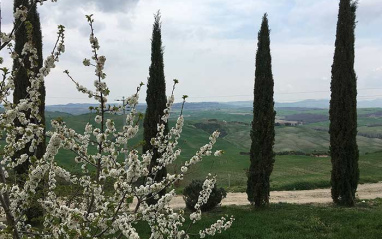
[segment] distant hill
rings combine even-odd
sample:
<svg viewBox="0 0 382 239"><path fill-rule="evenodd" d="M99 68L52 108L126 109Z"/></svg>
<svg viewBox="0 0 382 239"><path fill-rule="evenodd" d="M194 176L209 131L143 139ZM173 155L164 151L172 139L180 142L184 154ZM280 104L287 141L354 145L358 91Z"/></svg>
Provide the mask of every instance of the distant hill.
<svg viewBox="0 0 382 239"><path fill-rule="evenodd" d="M96 106L96 104L77 103L69 103L71 104L61 105L46 105L45 107L46 111L55 112L63 112L76 115L82 114L89 113L89 107L92 106Z"/></svg>
<svg viewBox="0 0 382 239"><path fill-rule="evenodd" d="M69 103L71 104L61 105L46 105L45 109L47 110L45 111L56 112L61 112L68 113L73 115L77 115L89 113L89 107L95 107L99 106L98 104L78 103ZM139 104L137 108L138 110L142 112L146 107L145 105L141 105ZM118 105L120 104L115 104L113 103L109 105Z"/></svg>
<svg viewBox="0 0 382 239"><path fill-rule="evenodd" d="M238 101L234 102L186 102L185 107L186 111L199 110L221 109L244 108L252 108L253 102L251 101ZM329 108L329 100L325 99L319 100L314 100L310 99L301 101L289 103L276 102L275 105L276 108L299 108L299 110L303 111L303 108L316 109L325 109ZM46 108L47 111L56 112L54 111L69 113L75 115L84 114L89 112L89 106L97 106L97 104L75 103L63 105L47 105ZM365 101L358 101L358 108L382 108L382 99L375 99L377 100ZM146 108L146 103L139 103L137 109L139 112L144 112ZM175 103L173 109L178 111L181 107L182 103Z"/></svg>
<svg viewBox="0 0 382 239"><path fill-rule="evenodd" d="M306 100L295 102L287 103L279 102L275 102L275 107L278 108L328 108L329 106L329 100ZM239 101L237 102L229 102L225 103L228 104L232 106L243 107L252 107L253 102L251 101Z"/></svg>
<svg viewBox="0 0 382 239"><path fill-rule="evenodd" d="M329 106L329 100L307 100L295 102L288 103L278 102L275 103L275 107L278 108L328 108ZM252 101L238 101L236 102L226 102L223 104L227 104L231 106L242 107L252 107L253 103Z"/></svg>
<svg viewBox="0 0 382 239"><path fill-rule="evenodd" d="M329 108L329 101L328 99L324 99L318 100L309 99L307 100L306 100L295 102L286 103L282 102L276 102L275 105L276 108L320 108L325 109ZM377 99L373 100L359 100L358 103L358 108L382 108L382 99ZM252 107L253 102L251 101L239 101L237 102L226 102L223 104L227 104L232 106L243 107Z"/></svg>
<svg viewBox="0 0 382 239"><path fill-rule="evenodd" d="M89 107L94 107L98 106L97 104L77 103L71 103L64 105L47 105L45 110L52 112L63 112L68 113L74 115L78 115L82 114L89 113ZM185 108L187 111L196 110L221 109L234 108L237 106L224 103L214 102L185 102ZM146 103L139 103L136 109L140 112L144 112L146 109ZM175 103L172 110L180 110L183 103ZM111 105L121 105L117 104L111 103Z"/></svg>
<svg viewBox="0 0 382 239"><path fill-rule="evenodd" d="M382 108L382 99L377 99L373 100L370 100L358 101L358 103L357 107L360 108Z"/></svg>
<svg viewBox="0 0 382 239"><path fill-rule="evenodd" d="M275 105L275 107L281 108L288 107L292 107L311 108L329 108L329 100L324 99L322 100L311 100L307 99L309 100L298 101L300 102L284 103L280 103L276 102Z"/></svg>

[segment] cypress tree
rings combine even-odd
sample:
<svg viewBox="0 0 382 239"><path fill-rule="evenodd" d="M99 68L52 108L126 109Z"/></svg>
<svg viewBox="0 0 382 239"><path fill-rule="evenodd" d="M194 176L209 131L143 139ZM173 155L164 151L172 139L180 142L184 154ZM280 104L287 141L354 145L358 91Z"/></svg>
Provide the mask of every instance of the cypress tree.
<svg viewBox="0 0 382 239"><path fill-rule="evenodd" d="M261 28L258 34L258 47L256 55L255 83L254 90L253 115L252 128L250 133L252 142L250 152L250 165L247 184L247 190L248 200L257 207L261 207L269 204L270 185L270 177L273 167L275 159L273 149L275 136L274 125L275 120L274 101L273 97L274 93L274 83L272 71L271 61L269 29L267 14L264 14L262 22Z"/></svg>
<svg viewBox="0 0 382 239"><path fill-rule="evenodd" d="M334 59L332 67L331 94L330 108L329 112L330 118L330 125L329 129L330 137L330 149L332 166L331 179L331 192L333 201L339 205L350 206L354 206L355 200L355 195L359 178L359 172L358 163L359 153L356 140L357 130L357 88L356 90L357 79L354 67L354 49L355 37L354 33L356 22L356 13L357 3L350 0L340 0L335 47Z"/></svg>
<svg viewBox="0 0 382 239"><path fill-rule="evenodd" d="M144 130L144 140L143 151L152 150L153 154L151 162L150 169L157 164L157 159L161 156L155 147L152 146L150 142L152 138L156 137L157 133L157 125L162 123L161 118L167 102L166 95L166 89L164 72L163 53L161 34L161 24L160 20L161 16L159 10L154 17L154 22L151 43L151 64L149 68L149 72L146 101L147 105L143 126ZM167 174L166 168L164 167L154 175L154 181L161 181ZM165 136L168 132L168 126L166 122L165 129ZM156 203L152 198L147 201L150 203ZM160 195L164 195L166 190L162 190Z"/></svg>
<svg viewBox="0 0 382 239"><path fill-rule="evenodd" d="M43 51L42 34L39 14L37 10L37 5L35 4L32 8L30 13L30 17L33 28L33 39L34 45L37 50L37 55L38 57L37 62L37 66L34 70L35 74L39 73L39 69L43 66ZM45 85L43 81L39 89L40 96L39 99L39 114L41 118L37 123L44 126L44 131L42 143L39 144L36 150L36 158L42 158L45 153L46 147L46 140L45 133L46 129L45 112L45 102L46 94Z"/></svg>
<svg viewBox="0 0 382 239"><path fill-rule="evenodd" d="M15 89L13 93L13 101L16 105L21 100L26 98L28 94L27 89L30 85L29 78L27 71L30 70L37 74L39 73L39 69L43 66L42 45L42 37L40 21L36 3L31 6L27 0L14 0L14 10L22 5L30 9L27 16L26 23L21 26L15 33L15 52L20 56L25 43L28 41L28 31L31 31L31 36L33 44L37 51L37 56L38 58L35 63L36 67L32 68L28 58L26 57L23 59L24 67L15 59L13 63L13 69L15 73L14 80ZM45 137L45 130L44 128L43 141L37 147L36 152L29 152L29 144L23 149L15 153L16 158L17 157L23 154L27 154L31 157L34 156L41 159L45 151L46 146ZM23 164L19 165L15 168L15 172L18 184L22 186L25 182L30 164L30 159L27 159ZM45 87L43 83L39 90L40 95L39 100L39 113L41 117L40 121L33 119L34 123L45 125ZM35 204L26 212L28 219L36 218L42 215L42 208ZM36 199L42 196L42 187L39 187L36 195ZM14 25L18 26L21 24L20 20L16 20ZM21 126L21 124L16 118L15 125L17 126ZM30 118L30 111L25 112L27 118ZM28 30L27 24L32 27Z"/></svg>

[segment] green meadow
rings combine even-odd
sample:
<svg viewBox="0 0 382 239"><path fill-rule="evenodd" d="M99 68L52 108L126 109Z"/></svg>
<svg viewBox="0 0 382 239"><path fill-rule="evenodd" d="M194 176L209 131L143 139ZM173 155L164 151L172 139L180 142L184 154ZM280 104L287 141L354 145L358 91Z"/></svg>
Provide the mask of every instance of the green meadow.
<svg viewBox="0 0 382 239"><path fill-rule="evenodd" d="M301 205L280 203L278 204L271 204L267 209L255 209L249 206L241 206L219 207L209 212L203 214L202 220L191 226L189 230L191 233L196 234L202 229L214 223L223 216L229 215L234 215L235 220L231 228L221 234L217 234L213 237L209 236L205 238L230 239L252 238L261 239L287 239L291 238L324 239L354 238L361 239L377 239L381 238L382 224L381 220L382 216L382 199L377 199L362 202L358 202L354 208L345 208L328 205ZM139 223L135 226L144 238L150 237L148 226L143 224ZM190 220L186 220L185 224L187 229ZM189 212L185 212L186 218Z"/></svg>
<svg viewBox="0 0 382 239"><path fill-rule="evenodd" d="M218 185L222 186L230 191L245 191L247 178L246 174L249 163L249 150L251 143L249 133L252 116L250 108L206 109L184 111L185 123L179 145L182 150L181 156L174 165L167 169L171 172L178 172L183 162L193 156L199 148L208 142L209 134L215 130L222 131L221 136L216 144L214 149L222 149L225 153L220 157L209 156L204 158L202 162L192 167L183 181L178 185L180 190L194 179L202 179L209 173L216 174L218 179ZM329 146L328 121L326 117L328 113L326 109L280 108L277 111L277 119L282 120L292 119L301 121L302 125L292 126L281 125L276 127L275 151L277 154L273 172L271 176L271 190L290 190L322 188L330 186L330 179L331 163L328 154ZM382 133L381 118L379 114L382 110L378 108L359 109L359 134L357 138L360 152L360 183L375 182L382 181L382 140L379 136L378 132ZM68 126L79 132L83 132L85 124L89 122L94 124L94 114L73 115L57 112L47 112L47 119L62 118ZM61 149L57 158L59 163L75 173L80 173L80 167L74 163L73 154ZM130 141L128 147L141 149L142 133L142 127L137 137ZM121 128L123 124L123 115L107 115L116 122L116 128ZM170 126L175 124L176 115L180 112L174 112L170 122ZM95 149L90 149L90 152L95 152Z"/></svg>

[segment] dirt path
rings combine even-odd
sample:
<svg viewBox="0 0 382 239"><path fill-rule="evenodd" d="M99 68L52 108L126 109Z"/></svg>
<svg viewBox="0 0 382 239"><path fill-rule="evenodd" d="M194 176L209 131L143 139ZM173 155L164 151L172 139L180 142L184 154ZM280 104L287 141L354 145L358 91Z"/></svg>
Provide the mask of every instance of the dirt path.
<svg viewBox="0 0 382 239"><path fill-rule="evenodd" d="M271 199L271 202L276 203L280 202L300 204L315 203L332 203L330 189L317 189L315 190L286 191L271 191L270 195ZM357 195L359 199L369 199L382 198L382 182L371 184L362 184L358 185ZM246 193L228 193L226 198L222 200L222 205L249 205ZM182 196L177 196L172 200L171 205L175 208L182 208L186 206L183 200Z"/></svg>
<svg viewBox="0 0 382 239"><path fill-rule="evenodd" d="M300 204L317 203L331 203L332 201L330 191L330 189L317 189L315 190L310 190L288 191L272 191L270 195L271 197L271 202L276 203L280 202ZM358 185L357 195L359 199L369 199L382 198L382 182L371 184L362 184ZM228 193L226 198L222 200L222 205L249 205L246 193ZM173 208L184 208L185 204L183 199L181 195L175 197L170 203ZM133 209L135 206L134 202L129 207ZM0 218L0 221L5 221L5 218Z"/></svg>

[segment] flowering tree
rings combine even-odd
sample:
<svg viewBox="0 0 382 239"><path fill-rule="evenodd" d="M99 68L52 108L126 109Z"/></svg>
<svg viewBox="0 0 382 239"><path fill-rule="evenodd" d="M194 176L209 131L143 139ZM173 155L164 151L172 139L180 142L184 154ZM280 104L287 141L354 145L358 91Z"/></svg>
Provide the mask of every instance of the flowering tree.
<svg viewBox="0 0 382 239"><path fill-rule="evenodd" d="M81 133L67 127L65 122L52 120L52 130L46 133L49 138L45 154L39 158L34 155L23 154L15 158L14 152L30 144L29 151L34 153L38 144L43 140L44 127L34 122L40 122L38 108L39 88L64 51L64 26L59 26L56 44L37 74L28 70L29 84L27 97L16 104L10 102L7 98L14 87L13 78L14 73L2 67L2 80L0 84L0 100L5 109L0 115L0 130L6 133L6 144L3 148L0 169L0 216L6 217L6 223L1 225L0 238L15 238L140 238L134 224L140 221L147 223L151 231L151 238L189 238L191 225L201 219L200 206L206 202L216 181L215 177L208 175L204 183L198 202L195 206L196 211L190 215L189 225L184 225L186 221L183 211L174 211L169 204L175 193L174 189L161 197L158 192L171 187L176 181L182 180L190 166L201 161L204 156L210 155L219 133L215 131L210 137L208 143L199 149L193 157L185 162L178 174L168 174L159 181L154 180L159 169L171 164L179 157L181 150L177 147L184 120L181 112L175 124L165 136L164 131L174 99L173 93L168 99L162 118L163 124L158 125L158 134L151 140L151 144L162 154L157 160L157 166L149 167L154 151L150 150L141 154L135 149L127 149L124 145L137 134L140 119L136 110L141 83L134 94L125 101L132 108L126 118L126 125L118 131L113 121L107 118L108 113L117 113L121 108L107 106L107 98L109 90L105 81L106 75L104 71L106 57L99 54L100 46L94 32L92 15L87 16L91 32L89 38L92 51L92 57L83 61L84 66L94 67L95 73L94 90L89 90L76 81L66 69L65 73L74 83L79 91L98 101L94 125L88 123ZM46 195L37 201L45 211L42 227L34 228L27 224L25 213L29 206L36 189L43 179L47 182ZM1 34L2 41L6 45L11 57L15 59L27 58L33 67L36 51L30 41L25 44L21 56L14 53L12 43L14 36L14 30L9 34ZM73 175L64 168L58 165L55 158L60 149L72 151L76 155L72 161L83 171L79 176ZM205 229L199 231L198 235L202 238L206 235L212 235L230 227L234 219L224 217ZM27 160L31 162L27 179L23 187L16 184L12 178L14 168ZM57 193L58 180L63 180L77 188L77 194L61 196ZM14 16L24 22L29 9L21 6L16 11ZM151 197L155 197L158 203L151 205L146 203ZM97 153L90 153L89 147L97 147ZM14 122L17 117L22 126L15 126ZM24 112L31 111L30 118L26 118ZM106 187L106 182L112 182L113 188ZM221 151L214 151L215 156L221 155ZM131 201L134 197L136 204L132 206ZM128 154L126 158L117 156ZM31 1L33 6L38 1ZM24 135L19 140L18 135Z"/></svg>

